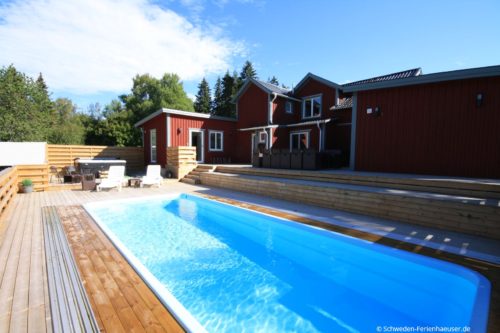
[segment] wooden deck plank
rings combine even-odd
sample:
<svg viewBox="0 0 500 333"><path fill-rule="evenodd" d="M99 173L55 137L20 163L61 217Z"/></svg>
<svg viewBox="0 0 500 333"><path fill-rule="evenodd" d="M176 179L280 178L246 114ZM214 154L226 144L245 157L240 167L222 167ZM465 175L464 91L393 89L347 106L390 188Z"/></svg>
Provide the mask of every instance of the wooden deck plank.
<svg viewBox="0 0 500 333"><path fill-rule="evenodd" d="M30 277L30 270L32 254L32 234L33 222L36 218L36 214L39 213L39 210L33 209L35 196L30 196L29 201L29 205L27 209L27 216L25 222L25 226L23 240L21 246L16 278L10 326L10 330L14 332L22 332L27 331L28 325L28 312Z"/></svg>
<svg viewBox="0 0 500 333"><path fill-rule="evenodd" d="M111 277L113 281L107 280L103 283L106 293L112 293L116 295L119 289L119 297L123 296L127 303L127 311L132 311L134 313L133 318L138 318L142 329L149 332L174 332L183 331L180 327L151 291L138 276L99 229L88 226L93 223L81 207L60 207L59 211L64 222L63 223L71 241L80 244L83 242L92 244L92 248L87 247L86 250L90 252L88 256L99 256L100 259L94 267L99 273L100 278L106 277L107 278ZM137 323L128 323L127 329L136 328L138 331ZM82 246L77 250L75 245L75 252L81 251ZM118 307L124 305L118 303Z"/></svg>
<svg viewBox="0 0 500 333"><path fill-rule="evenodd" d="M26 233L25 232L26 221L29 209L29 201L25 200L21 206L21 215L19 220L15 221L17 225L11 242L5 242L6 247L10 245L7 251L8 251L7 259L5 263L0 289L0 310L0 332L7 332L10 328L12 313L12 308L16 284L16 281L21 253L21 246L23 243L23 239Z"/></svg>

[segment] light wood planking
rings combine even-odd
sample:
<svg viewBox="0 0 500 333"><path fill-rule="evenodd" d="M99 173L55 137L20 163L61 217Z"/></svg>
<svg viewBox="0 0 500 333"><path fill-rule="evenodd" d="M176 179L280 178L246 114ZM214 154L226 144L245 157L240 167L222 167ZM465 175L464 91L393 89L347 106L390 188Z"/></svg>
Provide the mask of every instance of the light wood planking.
<svg viewBox="0 0 500 333"><path fill-rule="evenodd" d="M82 277L88 292L93 300L105 331L110 332L132 331L137 332L153 331L158 332L182 332L182 329L151 291L143 287L144 283L126 261L118 252L111 243L94 224L93 220L86 213L81 206L66 206L57 208L76 259L81 267ZM162 314L152 310L157 310L163 308Z"/></svg>
<svg viewBox="0 0 500 333"><path fill-rule="evenodd" d="M7 332L11 330L12 316L23 319L19 326L30 332L52 332L47 286L44 248L41 227L41 206L56 206L79 205L86 202L164 194L170 192L190 192L204 189L175 182L166 181L162 188L134 189L124 188L122 192L113 191L105 192L63 191L57 192L43 192L17 195L0 218L0 332ZM128 303L139 323L143 327L149 323L148 331L156 331L157 325L168 327L168 319L164 315L165 309L155 296L132 269L128 270L120 264L112 263L124 258L115 250L111 251L103 245L107 238L94 223L80 223L80 217L71 217L73 238L86 231L95 235L95 240L88 244L99 254L100 260L105 264L99 268L105 268L107 272L107 279L114 279L116 285L120 286L121 297ZM261 210L269 214L274 214L304 223L308 223L356 237L450 261L475 269L487 276L492 283L492 295L490 307L490 320L488 332L500 332L500 321L494 314L500 310L500 297L499 288L500 282L499 267L476 260L389 239L335 226L330 226L290 214L286 214L239 203L247 208ZM21 311L14 311L14 295L23 295L24 291L15 289L27 284L16 285L17 273L29 271L29 286L27 304L24 296L15 304L27 306L27 315ZM91 258L82 254L79 260L80 270L86 269L93 272L85 283L85 289L89 283L103 284ZM111 300L106 303L106 294L95 292L94 297L100 302L99 306L107 308L103 310L115 311ZM98 318L98 323L102 328L109 317L105 313L99 317L94 298L90 296L91 304ZM21 261L22 253L31 253L31 260L25 262ZM27 231L31 232L29 245L24 238ZM82 252L87 245L80 244ZM75 213L71 208L65 208L70 212ZM231 200L231 204L239 204ZM106 292L113 290L108 288Z"/></svg>

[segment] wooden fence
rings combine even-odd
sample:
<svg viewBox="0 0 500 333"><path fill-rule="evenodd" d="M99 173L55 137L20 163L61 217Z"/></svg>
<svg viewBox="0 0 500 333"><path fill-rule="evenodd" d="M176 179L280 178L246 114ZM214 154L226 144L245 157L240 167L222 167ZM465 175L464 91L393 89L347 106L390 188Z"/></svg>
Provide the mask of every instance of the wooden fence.
<svg viewBox="0 0 500 333"><path fill-rule="evenodd" d="M74 164L74 159L80 157L90 158L109 157L116 157L127 161L127 172L135 172L144 170L144 149L141 147L124 147L102 146L72 145L61 145L47 144L47 158L49 166L55 165L60 172L63 167Z"/></svg>
<svg viewBox="0 0 500 333"><path fill-rule="evenodd" d="M197 166L196 157L196 147L180 146L175 147L168 147L166 152L167 156L167 163L166 167L168 171L172 173L173 177L178 179L182 178L191 171Z"/></svg>
<svg viewBox="0 0 500 333"><path fill-rule="evenodd" d="M3 213L11 202L12 202L14 197L17 193L18 189L17 188L17 171L16 167L11 167L0 171L0 218Z"/></svg>
<svg viewBox="0 0 500 333"><path fill-rule="evenodd" d="M33 182L33 191L45 191L49 184L49 168L47 164L43 164L39 165L17 165L17 171L18 185L21 189L21 181L24 179L31 179Z"/></svg>

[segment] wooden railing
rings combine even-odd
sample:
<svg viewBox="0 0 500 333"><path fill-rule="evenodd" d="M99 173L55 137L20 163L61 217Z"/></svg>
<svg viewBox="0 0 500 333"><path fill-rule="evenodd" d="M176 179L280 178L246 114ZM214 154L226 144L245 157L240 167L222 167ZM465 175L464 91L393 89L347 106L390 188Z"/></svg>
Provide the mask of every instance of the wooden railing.
<svg viewBox="0 0 500 333"><path fill-rule="evenodd" d="M64 166L74 165L74 159L80 157L90 158L107 157L116 157L127 161L127 171L142 171L144 168L144 149L141 147L125 147L103 146L73 145L61 145L47 144L47 155L48 165L50 166L55 165L60 172Z"/></svg>
<svg viewBox="0 0 500 333"><path fill-rule="evenodd" d="M172 173L173 178L181 179L182 178L191 171L197 166L196 157L196 147L182 146L175 147L168 147L166 152L167 156L167 164L166 162L167 171Z"/></svg>
<svg viewBox="0 0 500 333"><path fill-rule="evenodd" d="M18 186L21 187L20 183L24 179L31 179L33 182L33 191L45 191L48 186L49 180L49 173L47 164L42 164L40 165L18 165L17 170Z"/></svg>
<svg viewBox="0 0 500 333"><path fill-rule="evenodd" d="M12 201L18 190L17 185L17 167L10 167L1 171L0 172L0 218L3 213Z"/></svg>

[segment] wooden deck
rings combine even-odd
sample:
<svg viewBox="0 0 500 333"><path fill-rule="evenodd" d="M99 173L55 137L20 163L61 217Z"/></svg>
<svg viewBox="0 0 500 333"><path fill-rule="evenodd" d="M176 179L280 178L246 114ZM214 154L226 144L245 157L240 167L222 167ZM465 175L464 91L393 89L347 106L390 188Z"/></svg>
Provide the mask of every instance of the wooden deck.
<svg viewBox="0 0 500 333"><path fill-rule="evenodd" d="M121 198L163 194L169 191L192 191L193 188L183 184L167 182L163 188L125 189L121 192L114 191L104 192L70 191L50 192L40 192L17 195L0 220L0 332L52 332L52 327L50 311L42 225L41 208L47 206L58 206L79 205L88 202ZM84 265L88 270L89 264L85 260L85 254L80 252L75 258L80 266L80 274L89 278L89 282L84 285L97 285L105 288L106 293L113 293L113 287L118 288L116 300L129 302L129 306L135 311L142 311L141 307L146 304L157 317L165 309L154 296L157 303L152 302L154 297L141 295L145 300L141 303L134 303L134 299L118 297L120 293L129 297L129 290L126 284L127 280L142 291L149 290L145 285L137 287L138 280L132 274L130 266L128 270L116 255L118 253L90 224L88 219L78 224L73 224L74 219L68 210L61 208L61 213L69 219L63 225L70 235L69 240L88 238L90 243L81 244L87 250L96 252L95 247L107 249L99 256L108 256L105 268L101 261L91 262L95 271L83 270ZM125 327L125 331L129 331L131 319L123 315L125 303L112 303L107 295L96 289L91 289L96 292L92 295L88 290L94 312L100 321L101 331L116 332L113 327ZM160 319L163 329L156 326L156 322L145 312L143 317L139 315L134 316L141 324L136 326L138 332L143 331L149 319L152 325L147 328L148 331L164 331L175 332L180 330L171 316ZM106 268L109 274L115 274L115 268L127 273L121 277L114 275L124 283L111 286L105 283L113 283L101 272ZM86 255L93 260L101 260L98 256ZM101 297L108 297L109 303L101 302ZM107 309L97 308L98 304L106 304ZM74 246L73 251L82 249ZM119 318L118 323L111 318ZM116 326L106 326L108 322ZM79 228L81 235L75 232ZM78 209L72 211L78 214ZM115 262L110 261L112 256Z"/></svg>
<svg viewBox="0 0 500 333"><path fill-rule="evenodd" d="M103 200L161 194L171 191L193 192L201 188L175 182L165 184L162 188L138 189L124 188L122 192L92 192L76 191L42 192L16 196L0 221L0 332L52 332L46 273L41 214L41 207L50 206L58 206L58 213L61 219L101 331L111 332L120 331L128 331L133 328L137 331L163 331L174 332L182 330L171 316L99 229L80 207L83 203ZM492 298L490 306L489 332L500 332L500 320L494 314L500 312L500 268L495 265L385 238L330 225L296 216L237 202L225 198L231 203L309 224L406 250L458 263L476 270L488 277L492 283Z"/></svg>

